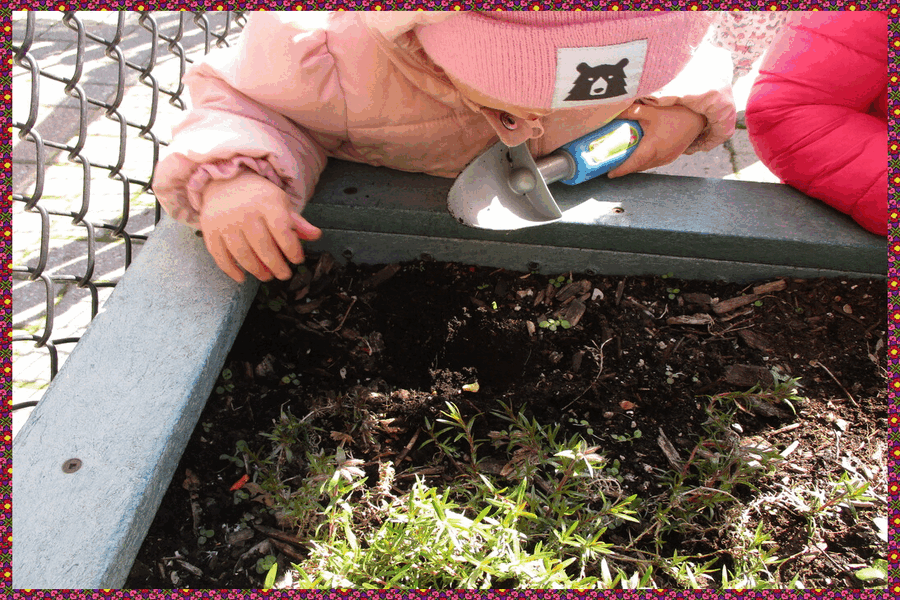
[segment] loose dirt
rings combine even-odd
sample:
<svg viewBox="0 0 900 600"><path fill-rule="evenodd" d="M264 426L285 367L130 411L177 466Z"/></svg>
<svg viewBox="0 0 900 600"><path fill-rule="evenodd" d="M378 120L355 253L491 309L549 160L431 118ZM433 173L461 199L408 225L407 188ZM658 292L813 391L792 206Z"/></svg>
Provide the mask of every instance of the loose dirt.
<svg viewBox="0 0 900 600"><path fill-rule="evenodd" d="M261 503L235 502L232 487L246 471L220 456L234 454L238 439L257 446L284 409L299 417L337 402L352 406L359 420L334 417L332 447L339 442L375 474L378 461L402 458L397 474L420 472L434 485L460 475L450 463L434 464L434 447L409 442L452 401L467 418L478 414L479 435L502 427L491 414L502 400L545 424L559 423L567 435L578 433L621 462L622 488L643 497L661 492L657 473L670 467L659 438L670 440L675 452L687 456L702 433L708 396L774 384L775 378L799 378L799 393L808 399L795 414L784 406L742 405L737 422L743 439L759 438L780 449L799 443L790 456L791 471L777 475L795 486L852 470L871 479L873 494L886 497L887 397L885 380L886 288L884 280L778 279L742 285L648 277L607 277L574 273L532 274L436 262L380 266L338 265L327 255L311 259L292 281L263 285L225 365L231 375L210 398L141 550L126 588L253 588L263 584L255 566L261 551L279 552L287 558L304 555L303 543L282 529ZM855 584L850 572L887 552L869 519L835 519L820 536L828 555L807 550L806 520L786 510L778 510L766 521L781 556L797 555L781 567L784 578L800 573L810 586L839 587ZM727 553L729 541L712 530L684 547L684 552ZM254 529L229 534L249 512ZM875 503L868 512L886 516L886 508ZM502 465L487 460L483 468L500 472Z"/></svg>

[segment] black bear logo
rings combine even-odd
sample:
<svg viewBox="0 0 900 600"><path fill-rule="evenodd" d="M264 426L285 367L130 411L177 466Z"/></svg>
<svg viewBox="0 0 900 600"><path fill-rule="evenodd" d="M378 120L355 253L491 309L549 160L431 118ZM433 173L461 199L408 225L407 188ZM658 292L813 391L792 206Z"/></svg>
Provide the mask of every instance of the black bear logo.
<svg viewBox="0 0 900 600"><path fill-rule="evenodd" d="M625 68L629 61L626 57L614 65L604 64L594 67L582 62L577 67L579 75L565 101L576 101L609 98L627 94Z"/></svg>

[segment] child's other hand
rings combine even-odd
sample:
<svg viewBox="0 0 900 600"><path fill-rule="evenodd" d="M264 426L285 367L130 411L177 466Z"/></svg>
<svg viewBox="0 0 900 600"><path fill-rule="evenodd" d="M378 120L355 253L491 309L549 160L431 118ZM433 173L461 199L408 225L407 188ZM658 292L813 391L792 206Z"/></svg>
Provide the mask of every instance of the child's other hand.
<svg viewBox="0 0 900 600"><path fill-rule="evenodd" d="M707 122L705 117L679 105L664 107L639 104L634 104L616 117L620 119L629 119L638 121L643 129L644 135L634 152L627 160L608 174L612 178L669 164L678 158L700 134L706 126Z"/></svg>
<svg viewBox="0 0 900 600"><path fill-rule="evenodd" d="M321 231L294 212L288 195L276 185L256 173L246 172L232 179L211 181L203 192L203 205L199 221L205 244L216 263L225 273L237 282L245 280L242 268L262 281L268 281L274 276L283 280L290 279L292 271L287 261L297 264L304 262L304 254L300 240L315 240L321 236Z"/></svg>

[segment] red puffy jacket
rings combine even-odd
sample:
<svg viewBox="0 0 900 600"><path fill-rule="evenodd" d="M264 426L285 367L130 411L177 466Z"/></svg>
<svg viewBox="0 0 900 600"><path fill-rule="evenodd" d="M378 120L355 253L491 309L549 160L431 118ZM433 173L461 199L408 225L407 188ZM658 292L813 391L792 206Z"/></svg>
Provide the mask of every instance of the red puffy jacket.
<svg viewBox="0 0 900 600"><path fill-rule="evenodd" d="M887 236L887 142L887 41L888 15L882 12L797 12L770 47L751 92L746 112L746 121L751 141L762 162L785 183L848 214L868 231Z"/></svg>

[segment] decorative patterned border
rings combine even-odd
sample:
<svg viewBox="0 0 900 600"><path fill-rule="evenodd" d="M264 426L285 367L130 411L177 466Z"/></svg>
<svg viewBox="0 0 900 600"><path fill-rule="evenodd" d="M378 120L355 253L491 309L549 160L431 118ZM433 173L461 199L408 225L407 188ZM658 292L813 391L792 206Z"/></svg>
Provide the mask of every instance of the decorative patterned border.
<svg viewBox="0 0 900 600"><path fill-rule="evenodd" d="M702 2L691 0L670 0L594 2L539 2L532 0L518 0L511 2L460 2L448 0L423 0L384 2L364 0L301 2L290 0L219 2L146 2L127 0L74 2L67 0L32 2L10 2L3 0L0 4L0 24L5 49L11 38L11 11L21 9L68 10L72 9L149 10L207 9L212 10L252 9L299 10L345 9L358 10L457 10L480 9L537 10L563 9L650 10L657 9L710 10L887 10L890 15L888 46L890 87L889 100L889 165L888 346L888 364L891 398L889 409L890 446L889 471L889 498L891 534L889 545L890 584L887 592L860 590L808 590L800 592L687 592L660 590L648 592L616 591L605 594L617 598L722 598L726 599L795 597L810 600L841 598L884 598L900 596L900 418L896 401L900 388L900 345L898 341L900 322L900 209L896 196L900 183L900 94L896 87L900 74L900 3L894 0L883 2L848 2L837 0L777 2L769 0ZM558 592L493 590L488 592L384 591L370 593L348 590L311 592L178 590L170 592L147 590L52 591L10 589L12 577L12 439L9 406L12 402L11 327L11 196L12 190L11 93L11 58L8 53L0 68L0 92L3 96L4 133L0 147L3 200L0 204L0 312L3 318L0 327L0 395L4 400L0 413L0 583L15 599L38 598L100 599L108 597L141 599L164 598L290 598L353 599L372 596L390 599L431 597L468 599L479 597L516 600L549 597L571 599L589 596L587 592L568 591Z"/></svg>

